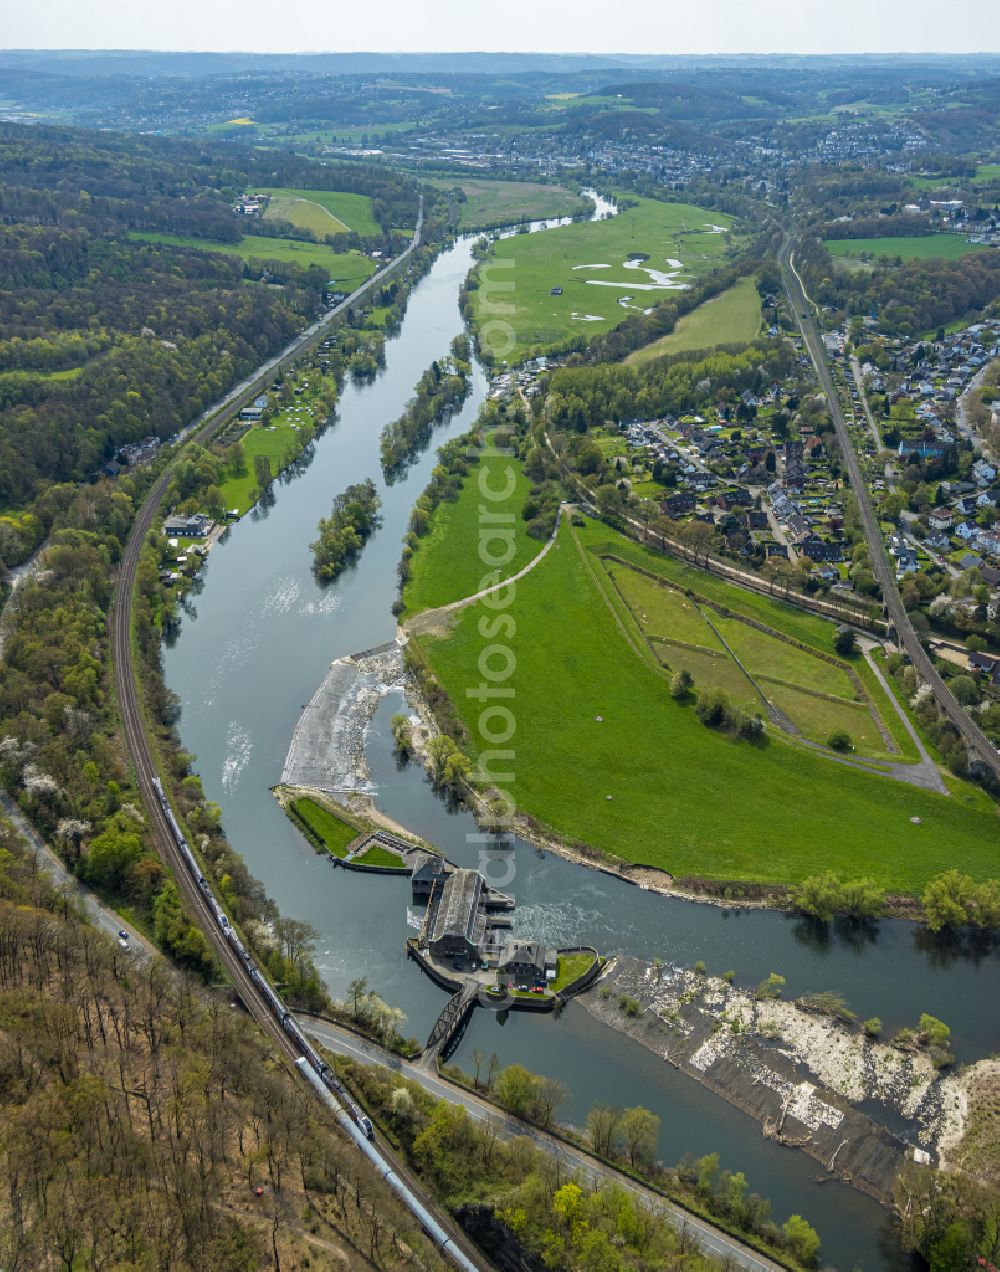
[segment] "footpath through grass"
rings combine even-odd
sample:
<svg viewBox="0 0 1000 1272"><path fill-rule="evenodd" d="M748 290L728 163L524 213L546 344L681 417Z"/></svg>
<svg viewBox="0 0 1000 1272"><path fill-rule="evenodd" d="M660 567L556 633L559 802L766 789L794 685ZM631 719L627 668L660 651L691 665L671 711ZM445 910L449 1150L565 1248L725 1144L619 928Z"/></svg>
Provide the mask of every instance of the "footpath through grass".
<svg viewBox="0 0 1000 1272"><path fill-rule="evenodd" d="M482 524L479 511L485 502L478 488L480 465L472 469L463 484L457 500L442 502L433 512L430 531L420 539L411 560L411 574L402 592L406 615L411 616L470 596L495 581L491 576L492 567L484 562L480 552ZM500 571L501 579L516 573L542 549L544 543L529 536L521 514L532 483L524 474L523 463L514 457L502 456L488 459L490 488L500 490L506 486L508 466L513 479L512 492L507 500L489 500L488 514L513 514L510 526L514 541L514 556ZM501 544L495 540L485 544L489 552L500 553Z"/></svg>
<svg viewBox="0 0 1000 1272"><path fill-rule="evenodd" d="M916 893L931 876L954 866L979 878L993 874L998 815L983 793L964 783L950 799L845 766L774 737L761 746L733 740L701 725L691 708L669 698L667 677L624 639L625 619L610 609L595 581L602 566L588 550L612 534L599 525L575 533L564 523L555 549L519 585L510 611L518 626L510 644L517 661L509 681L517 730L508 744L516 749L515 780L509 788L519 808L568 841L581 841L625 861L656 865L676 875L789 883L828 868L849 876L871 875L889 889ZM419 637L419 643L470 734L467 750L479 755L479 705L465 691L481 682L478 660L484 643L477 631L481 605L462 612L446 638ZM788 625L806 631L823 621L784 607ZM611 540L624 556L619 536ZM747 597L752 606L767 598Z"/></svg>
<svg viewBox="0 0 1000 1272"><path fill-rule="evenodd" d="M719 295L710 299L679 319L673 331L629 355L625 360L627 364L641 364L660 356L704 349L722 345L750 343L758 335L761 323L761 304L755 281L751 276L741 280Z"/></svg>

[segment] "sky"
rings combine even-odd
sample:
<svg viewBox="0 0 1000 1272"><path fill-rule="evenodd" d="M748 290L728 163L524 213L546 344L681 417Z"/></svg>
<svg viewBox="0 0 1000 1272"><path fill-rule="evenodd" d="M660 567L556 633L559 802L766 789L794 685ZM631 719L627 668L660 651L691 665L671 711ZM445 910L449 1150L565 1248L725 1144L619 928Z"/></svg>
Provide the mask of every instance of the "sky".
<svg viewBox="0 0 1000 1272"><path fill-rule="evenodd" d="M370 5L343 0L168 0L0 0L0 48L81 48L275 52L430 51L729 53L1000 52L1000 0L763 0L525 0L378 0Z"/></svg>

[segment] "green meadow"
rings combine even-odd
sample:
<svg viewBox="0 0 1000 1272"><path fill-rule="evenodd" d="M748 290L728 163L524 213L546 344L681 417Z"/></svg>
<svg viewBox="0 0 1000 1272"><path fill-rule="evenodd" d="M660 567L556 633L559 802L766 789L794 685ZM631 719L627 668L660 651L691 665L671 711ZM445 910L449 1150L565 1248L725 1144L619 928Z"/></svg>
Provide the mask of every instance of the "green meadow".
<svg viewBox="0 0 1000 1272"><path fill-rule="evenodd" d="M589 337L618 325L632 312L644 310L678 294L678 289L653 278L644 269L656 270L678 286L723 265L732 249L732 218L689 205L642 198L637 204L604 221L575 223L533 234L517 234L493 242L488 259L478 269L479 288L473 294L473 318L488 351L515 364L534 351L545 352L574 337ZM494 321L514 331L513 347L490 325ZM713 232L711 225L725 226L725 232Z"/></svg>
<svg viewBox="0 0 1000 1272"><path fill-rule="evenodd" d="M285 188L262 187L255 192L271 196L266 217L273 219L281 218L303 228L310 229L321 235L352 231L364 237L381 235L381 229L373 217L371 196L354 193Z"/></svg>
<svg viewBox="0 0 1000 1272"><path fill-rule="evenodd" d="M659 356L710 348L721 345L749 343L758 335L761 323L761 310L760 299L754 279L749 277L741 280L719 295L706 301L691 312L679 319L673 331L629 355L625 361L630 364L641 364Z"/></svg>
<svg viewBox="0 0 1000 1272"><path fill-rule="evenodd" d="M905 260L916 259L955 259L969 252L985 250L982 246L969 243L959 235L947 233L937 233L918 237L905 237L895 236L848 239L828 239L823 243L832 256L838 257L868 254L893 258L898 256Z"/></svg>
<svg viewBox="0 0 1000 1272"><path fill-rule="evenodd" d="M474 178L460 178L453 181L435 179L429 183L441 189L451 189L459 185L467 198L461 206L459 229L468 229L516 224L525 219L538 220L574 215L586 211L590 204L573 191L563 186L532 182Z"/></svg>
<svg viewBox="0 0 1000 1272"><path fill-rule="evenodd" d="M641 633L621 600L611 596L600 555L621 549L624 539L596 522L574 529L563 523L556 548L519 583L510 613L517 625L510 644L517 661L509 681L516 732L506 745L516 749L515 780L510 789L519 809L568 842L583 842L617 859L656 866L675 874L787 883L828 868L850 876L871 875L889 889L914 893L932 876L954 866L979 878L989 876L998 821L995 807L979 789L957 782L949 798L840 764L775 734L759 745L729 738L701 725L689 704L673 702L668 693L669 676L644 649ZM415 638L470 733L465 747L474 758L479 755L478 706L465 691L482 680L477 662L484 643L477 630L482 606L462 611L447 636ZM770 617L772 628L809 633L829 649L830 623L754 595L749 607ZM664 560L634 543L627 550L647 569Z"/></svg>
<svg viewBox="0 0 1000 1272"><path fill-rule="evenodd" d="M239 244L219 243L193 237L141 231L129 231L131 239L237 256L244 260L273 261L297 265L304 269L317 265L327 271L331 280L345 291L351 291L374 273L377 267L374 261L358 251L339 252L327 245L254 235L244 235Z"/></svg>
<svg viewBox="0 0 1000 1272"><path fill-rule="evenodd" d="M484 501L478 492L478 467L466 479L456 500L442 502L434 512L429 532L420 539L411 560L411 575L402 592L406 614L411 616L423 610L435 608L474 594L481 589L490 567L483 563L480 554L480 508ZM489 512L510 513L515 549L511 560L500 572L502 578L515 573L536 555L544 545L528 535L521 513L531 486L519 459L502 457L491 461L490 485L499 489L506 483L506 470L509 464L514 480L510 499L489 503ZM499 553L500 544L493 544L489 551Z"/></svg>

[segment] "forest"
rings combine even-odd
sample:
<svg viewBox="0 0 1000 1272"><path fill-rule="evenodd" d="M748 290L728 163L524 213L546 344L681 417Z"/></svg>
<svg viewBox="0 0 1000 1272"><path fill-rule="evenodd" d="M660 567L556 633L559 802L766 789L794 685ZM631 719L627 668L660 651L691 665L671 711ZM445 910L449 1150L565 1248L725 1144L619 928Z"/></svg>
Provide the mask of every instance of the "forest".
<svg viewBox="0 0 1000 1272"><path fill-rule="evenodd" d="M248 152L238 166L231 155L199 143L0 124L0 360L0 567L20 562L36 547L46 529L32 504L51 483L92 481L121 445L152 435L165 441L301 329L317 312L327 280L324 271L287 265L251 268L235 257L128 239L128 231L145 230L235 242L241 231L229 205L240 189L277 176L304 187L337 182L372 196L375 215L386 224L411 224L416 214L416 191L409 180L359 167L333 171L293 156L262 158Z"/></svg>
<svg viewBox="0 0 1000 1272"><path fill-rule="evenodd" d="M46 1268L209 1268L216 1272L245 1272L257 1268L306 1268L320 1256L319 1266L371 1266L390 1269L418 1266L437 1272L445 1266L417 1225L287 1066L274 1062L272 1047L246 1015L231 1008L229 994L207 994L158 959L146 963L85 922L50 883L7 821L0 817L0 1145L0 1264L14 1272Z"/></svg>
<svg viewBox="0 0 1000 1272"><path fill-rule="evenodd" d="M560 430L581 432L609 421L619 422L630 419L654 419L670 413L680 417L704 401L707 381L716 395L722 390L756 389L788 374L793 358L787 343L757 342L738 352L717 351L706 355L665 357L637 366L602 364L594 366L558 369L549 377L548 405L552 424Z"/></svg>
<svg viewBox="0 0 1000 1272"><path fill-rule="evenodd" d="M945 325L957 319L986 311L1000 299L1000 253L993 251L973 252L954 260L932 259L907 261L901 264L876 262L871 270L848 272L835 267L825 247L816 239L807 237L796 247L796 263L811 298L821 305L853 315L875 315L882 332L909 338Z"/></svg>

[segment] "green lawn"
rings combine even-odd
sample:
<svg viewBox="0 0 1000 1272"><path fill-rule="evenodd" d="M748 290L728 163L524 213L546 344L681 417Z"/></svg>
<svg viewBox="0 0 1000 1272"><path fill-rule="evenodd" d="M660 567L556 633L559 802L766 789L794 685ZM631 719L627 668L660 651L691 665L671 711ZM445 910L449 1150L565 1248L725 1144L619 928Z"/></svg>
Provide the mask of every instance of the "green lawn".
<svg viewBox="0 0 1000 1272"><path fill-rule="evenodd" d="M676 287L721 265L730 251L732 218L697 207L642 198L636 205L604 221L576 223L531 235L517 234L493 243L488 261L479 267L479 288L473 294L474 324L483 331L487 352L518 363L533 350L546 351L572 338L592 336L620 324L631 312L642 311L679 293ZM507 335L488 323L511 324L515 343L507 350ZM714 233L709 227L715 224L727 227L727 233ZM662 277L656 280L642 269L656 270ZM629 260L642 254L649 258L636 262ZM562 295L551 295L552 288L562 288ZM674 260L682 262L679 269L669 263Z"/></svg>
<svg viewBox="0 0 1000 1272"><path fill-rule="evenodd" d="M761 688L770 701L785 713L807 739L825 745L834 731L846 731L850 736L859 755L882 758L886 755L885 744L867 706L863 703L825 698L796 686L776 682L762 676L759 681Z"/></svg>
<svg viewBox="0 0 1000 1272"><path fill-rule="evenodd" d="M827 868L849 875L871 874L887 887L913 893L933 875L953 866L980 878L995 873L996 810L980 790L960 783L950 799L845 766L774 737L763 747L732 740L700 725L691 708L669 699L666 676L630 648L594 579L601 567L584 544L621 543L606 527L592 526L578 536L564 523L556 549L520 583L511 611L518 625L511 644L517 660L510 682L515 719L516 778L510 789L519 807L565 839L585 842L615 857L660 866L678 875L788 882ZM463 611L448 637L417 639L471 734L470 751L477 755L479 705L465 694L482 679L477 662L484 643L477 631L480 606ZM823 623L803 613L788 625Z"/></svg>
<svg viewBox="0 0 1000 1272"><path fill-rule="evenodd" d="M478 466L468 476L456 501L441 503L434 512L429 533L420 539L411 561L411 575L402 593L407 615L438 607L474 594L484 586L484 580L493 568L483 562L480 553L480 508L483 503L478 487ZM516 573L542 549L544 543L528 536L521 512L532 483L524 474L522 461L504 456L488 459L490 486L498 490L506 484L505 472L509 466L515 480L509 500L489 503L489 511L513 514L510 525L514 538L514 557L500 572L501 579ZM502 545L498 542L487 545L487 551L500 555Z"/></svg>
<svg viewBox="0 0 1000 1272"><path fill-rule="evenodd" d="M220 243L192 237L131 230L129 236L133 239L237 256L245 260L271 260L298 265L304 269L316 264L328 271L330 279L348 293L373 274L377 267L376 262L357 251L339 252L325 244L314 244L295 240L245 234L239 244Z"/></svg>
<svg viewBox="0 0 1000 1272"><path fill-rule="evenodd" d="M379 845L375 844L367 849L364 853L352 859L360 864L403 870L403 863L401 857L397 854Z"/></svg>
<svg viewBox="0 0 1000 1272"><path fill-rule="evenodd" d="M343 858L346 854L347 846L360 835L357 828L342 820L330 811L307 797L301 797L291 801L290 809L293 814L293 819L298 818L318 837L333 856Z"/></svg>
<svg viewBox="0 0 1000 1272"><path fill-rule="evenodd" d="M578 953L558 956L556 977L548 986L552 992L557 992L580 977L593 965L594 955L588 952Z"/></svg>
<svg viewBox="0 0 1000 1272"><path fill-rule="evenodd" d="M758 335L761 323L760 297L754 279L749 277L741 280L718 296L708 300L678 321L673 331L629 355L625 361L630 364L643 363L659 356L703 349L715 346L750 342Z"/></svg>
<svg viewBox="0 0 1000 1272"><path fill-rule="evenodd" d="M240 441L246 460L246 472L243 476L228 476L220 488L224 505L227 510L237 510L241 516L253 506L257 497L257 485L254 467L255 456L264 455L270 460L272 473L276 476L288 449L296 442L297 430L286 420L279 420L268 428L257 425L252 426Z"/></svg>
<svg viewBox="0 0 1000 1272"><path fill-rule="evenodd" d="M607 562L606 569L632 613L648 636L670 639L723 652L721 643L694 603L680 592L661 584L615 562Z"/></svg>
<svg viewBox="0 0 1000 1272"><path fill-rule="evenodd" d="M363 236L380 236L381 230L373 216L371 196L356 193L277 187L263 187L255 191L272 197L266 216L273 218L280 217L304 228L312 229L321 235L351 230Z"/></svg>
<svg viewBox="0 0 1000 1272"><path fill-rule="evenodd" d="M654 648L660 663L672 673L681 670L687 671L692 677L696 690L710 687L722 690L736 707L754 713L762 712L763 705L751 682L744 674L736 663L721 650L697 649L668 640L655 641Z"/></svg>
<svg viewBox="0 0 1000 1272"><path fill-rule="evenodd" d="M539 220L574 215L584 211L591 205L572 190L560 185L461 177L454 180L434 179L430 183L442 189L451 190L458 184L466 195L466 200L461 206L459 229L466 229L517 224L523 220Z"/></svg>
<svg viewBox="0 0 1000 1272"><path fill-rule="evenodd" d="M752 676L767 675L777 680L851 700L855 698L855 690L849 676L843 669L777 638L768 635L738 620L712 614L711 618L727 643Z"/></svg>
<svg viewBox="0 0 1000 1272"><path fill-rule="evenodd" d="M935 233L919 237L905 237L895 236L847 239L826 239L824 245L833 256L858 256L862 254L871 254L890 257L898 256L905 260L912 259L954 259L969 252L987 250L981 246L969 243L962 236L949 233Z"/></svg>

